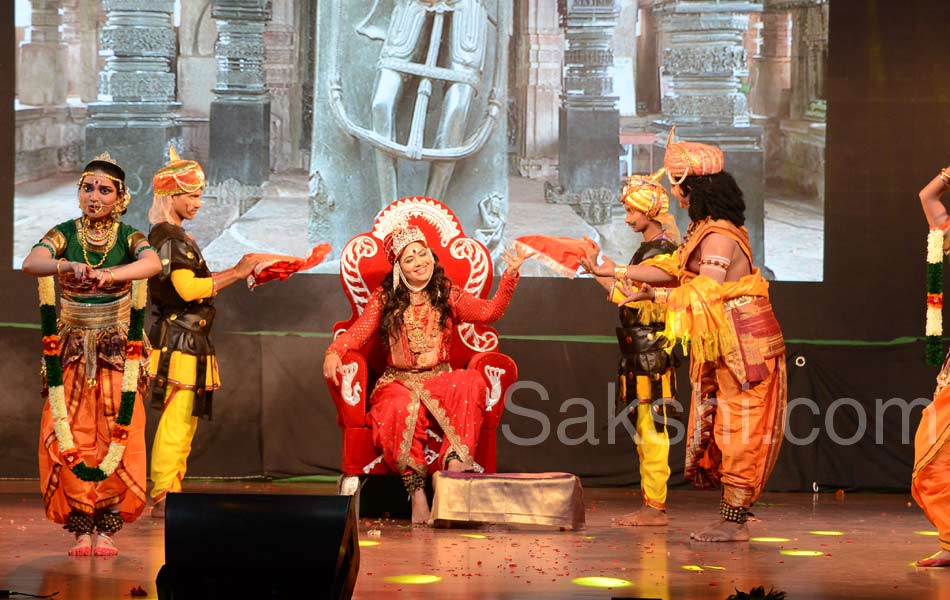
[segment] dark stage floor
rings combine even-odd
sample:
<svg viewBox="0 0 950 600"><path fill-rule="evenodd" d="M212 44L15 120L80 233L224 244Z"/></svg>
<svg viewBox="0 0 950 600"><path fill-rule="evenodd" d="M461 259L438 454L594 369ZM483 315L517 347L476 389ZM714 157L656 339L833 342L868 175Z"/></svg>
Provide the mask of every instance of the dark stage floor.
<svg viewBox="0 0 950 600"><path fill-rule="evenodd" d="M751 524L753 537L774 538L733 544L691 543L687 534L713 518L719 501L716 493L673 490L669 501L670 527L641 529L611 527L611 520L637 506L638 495L624 489L589 489L585 490L588 528L579 532L512 530L507 528L453 529L410 528L405 521L360 521L361 565L355 597L450 598L625 598L724 599L737 588L745 590L761 584L788 592L788 599L902 598L950 600L950 569L918 569L910 563L937 550L935 531L906 494L849 494L837 498L832 494L766 494L755 512L760 520ZM84 600L130 597L132 587L141 586L155 599L155 576L163 561L163 523L146 517L127 527L115 538L122 554L114 558L67 557L66 552L71 540L65 532L44 519L36 482L0 482L0 588L37 594L59 591L57 599ZM187 485L190 491L325 494L335 491L331 484L197 483ZM607 577L629 581L624 587L605 589L580 586L575 580L584 577ZM424 575L442 579L427 584L394 582L390 578L403 575ZM805 550L805 556L782 553Z"/></svg>

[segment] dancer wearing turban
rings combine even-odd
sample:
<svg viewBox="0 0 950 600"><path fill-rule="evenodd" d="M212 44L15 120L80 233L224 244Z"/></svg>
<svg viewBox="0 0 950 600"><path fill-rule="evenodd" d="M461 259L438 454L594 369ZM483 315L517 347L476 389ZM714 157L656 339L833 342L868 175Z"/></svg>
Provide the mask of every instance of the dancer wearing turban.
<svg viewBox="0 0 950 600"><path fill-rule="evenodd" d="M690 536L696 540L718 542L749 540L748 509L759 496L775 464L782 441L787 394L784 338L769 301L768 284L754 265L748 233L743 226L745 205L741 190L724 167L724 155L718 147L688 142L674 143L671 130L664 163L676 199L689 211L691 222L684 241L675 256L657 257L635 266L617 268L611 261L596 265L597 251L592 250L585 260L585 267L596 275L634 281L640 287L628 300L650 300L668 305L666 335L689 342L692 401L684 476L699 488L721 486L720 519Z"/></svg>
<svg viewBox="0 0 950 600"><path fill-rule="evenodd" d="M618 525L635 526L664 526L668 524L666 512L667 483L670 475L668 458L670 446L666 420L676 397L675 375L676 357L669 350L670 341L662 334L665 328L666 306L647 300L624 303L625 295L614 277L604 277L597 280L608 290L608 300L619 304L620 327L616 329L621 355L618 373L618 409L628 412L634 418L640 471L643 505L641 509L618 519ZM680 241L679 232L669 210L669 197L660 183L664 168L649 176L634 175L629 177L621 193L627 225L644 239L628 264L635 265L662 255L674 254Z"/></svg>
<svg viewBox="0 0 950 600"><path fill-rule="evenodd" d="M183 221L194 219L201 207L205 181L204 171L196 161L180 159L174 148L170 146L170 162L153 176L154 199L148 216L153 225L148 240L157 249L161 264L161 272L149 282L155 320L149 333L153 348L150 359L151 403L161 414L151 453L152 517L164 518L166 493L180 491L198 422L201 417L211 418L213 393L220 385L213 345L209 336L215 315L214 298L220 290L248 277L258 262L254 255L246 255L232 268L214 274L210 271L194 238L182 228Z"/></svg>

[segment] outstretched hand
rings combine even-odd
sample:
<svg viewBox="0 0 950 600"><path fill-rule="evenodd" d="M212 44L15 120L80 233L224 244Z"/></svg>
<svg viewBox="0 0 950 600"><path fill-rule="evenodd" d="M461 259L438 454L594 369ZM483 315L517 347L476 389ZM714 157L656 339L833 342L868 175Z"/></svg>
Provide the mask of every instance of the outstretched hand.
<svg viewBox="0 0 950 600"><path fill-rule="evenodd" d="M247 278L262 259L260 255L255 253L250 253L244 255L234 267L234 270L239 279L243 279Z"/></svg>
<svg viewBox="0 0 950 600"><path fill-rule="evenodd" d="M609 259L604 256L604 262L598 265L597 260L601 250L598 244L587 236L583 238L587 245L585 257L581 259L581 265L585 272L596 276L607 277L613 276L615 264Z"/></svg>
<svg viewBox="0 0 950 600"><path fill-rule="evenodd" d="M507 269L513 273L518 273L525 259L535 256L538 252L531 252L525 249L524 246L516 245L514 248L514 254L510 249L506 248L504 249L502 258L507 265Z"/></svg>

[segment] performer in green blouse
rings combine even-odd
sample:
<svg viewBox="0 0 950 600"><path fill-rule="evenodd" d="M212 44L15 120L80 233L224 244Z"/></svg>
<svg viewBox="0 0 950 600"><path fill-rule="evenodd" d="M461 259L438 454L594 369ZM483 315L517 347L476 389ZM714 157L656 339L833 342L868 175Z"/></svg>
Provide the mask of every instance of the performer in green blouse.
<svg viewBox="0 0 950 600"><path fill-rule="evenodd" d="M124 523L134 521L146 504L145 417L140 395L147 382L142 365L145 292L144 280L160 272L160 260L142 233L119 221L130 200L124 172L106 152L85 166L79 182L80 217L55 226L34 246L21 267L24 272L39 278L44 356L44 400L39 445L39 468L46 516L76 535L76 542L69 555L117 555L112 537ZM60 282L60 312L56 315L53 276Z"/></svg>

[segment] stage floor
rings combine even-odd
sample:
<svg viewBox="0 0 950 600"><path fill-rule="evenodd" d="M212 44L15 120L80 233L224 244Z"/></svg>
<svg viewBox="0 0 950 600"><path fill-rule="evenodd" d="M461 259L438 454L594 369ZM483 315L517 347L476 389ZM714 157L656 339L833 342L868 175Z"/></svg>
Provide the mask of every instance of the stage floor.
<svg viewBox="0 0 950 600"><path fill-rule="evenodd" d="M580 531L516 530L494 526L480 529L434 529L409 527L407 521L360 521L361 567L354 597L455 598L601 598L724 599L737 588L746 591L759 584L787 592L787 600L879 598L950 599L950 569L919 569L912 562L938 550L936 533L907 494L765 494L755 511L758 521L751 523L752 536L774 539L728 544L690 542L687 534L714 518L718 505L717 493L673 490L669 500L669 528L624 528L611 526L612 519L637 507L639 495L627 489L586 489L587 529ZM116 538L121 554L117 557L67 557L71 536L44 518L37 482L0 482L0 588L35 594L59 592L57 599L84 600L130 597L131 588L140 586L156 599L154 579L163 561L163 522L145 517L126 527ZM331 484L186 482L188 491L248 493L329 494L335 491ZM580 586L573 580L583 577L606 577L625 580L629 585L604 589ZM435 576L442 579L426 584L397 583L388 579L403 575ZM806 556L786 554L782 551L805 551ZM841 535L818 535L815 531L837 532Z"/></svg>

